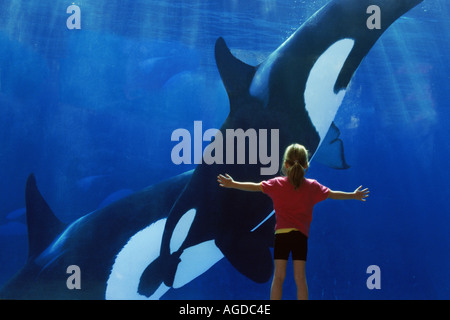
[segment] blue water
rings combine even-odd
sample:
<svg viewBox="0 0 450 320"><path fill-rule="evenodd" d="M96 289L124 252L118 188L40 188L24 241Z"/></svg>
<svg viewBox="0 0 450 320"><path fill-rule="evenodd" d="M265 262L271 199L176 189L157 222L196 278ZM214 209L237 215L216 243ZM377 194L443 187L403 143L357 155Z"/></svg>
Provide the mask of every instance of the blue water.
<svg viewBox="0 0 450 320"><path fill-rule="evenodd" d="M27 176L34 171L41 191L55 213L63 222L69 222L127 194L191 169L196 165L174 165L171 160L171 133L178 128L193 130L194 121L201 120L204 128L219 128L228 113L228 99L215 65L214 42L220 36L224 37L234 54L250 65L260 63L327 0L267 0L75 1L81 9L81 30L68 30L66 9L73 2L58 0L27 1L4 0L0 5L0 287L25 264L28 246L25 212L24 187ZM426 0L422 4L397 21L380 39L358 69L336 118L351 169L338 171L313 162L307 175L332 188L350 190L362 184L372 189L368 203L326 201L318 204L311 229L307 272L310 299L450 299L449 181L448 159L450 155L449 102L450 5L448 0ZM266 299L271 284L253 284L223 260L191 284L167 294L167 299ZM381 290L369 290L366 285L369 265L379 265L381 272ZM295 285L289 268L284 291L286 299L295 299Z"/></svg>

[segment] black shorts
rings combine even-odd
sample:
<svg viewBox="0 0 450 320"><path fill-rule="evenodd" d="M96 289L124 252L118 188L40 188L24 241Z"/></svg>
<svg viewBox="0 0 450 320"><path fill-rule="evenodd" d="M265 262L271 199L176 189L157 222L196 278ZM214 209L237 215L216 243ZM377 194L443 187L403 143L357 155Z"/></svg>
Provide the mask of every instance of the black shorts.
<svg viewBox="0 0 450 320"><path fill-rule="evenodd" d="M274 259L288 260L291 252L292 252L292 260L301 260L306 261L307 255L307 246L308 237L299 231L291 231L287 233L283 233L275 234L274 249Z"/></svg>

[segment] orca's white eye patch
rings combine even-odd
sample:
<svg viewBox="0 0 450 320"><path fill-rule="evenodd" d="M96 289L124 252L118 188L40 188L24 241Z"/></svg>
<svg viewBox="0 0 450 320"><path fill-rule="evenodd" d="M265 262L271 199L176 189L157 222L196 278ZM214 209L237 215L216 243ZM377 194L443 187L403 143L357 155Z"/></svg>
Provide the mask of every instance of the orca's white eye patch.
<svg viewBox="0 0 450 320"><path fill-rule="evenodd" d="M170 241L170 252L171 254L179 249L183 243L186 238L188 234L196 214L196 209L190 209L181 217L173 231L171 240Z"/></svg>
<svg viewBox="0 0 450 320"><path fill-rule="evenodd" d="M336 94L334 90L335 85L343 66L354 46L355 41L352 39L342 39L330 46L317 60L311 70L308 77L304 94L305 106L310 118L318 133L322 141L325 137L345 96L345 90L341 90Z"/></svg>
<svg viewBox="0 0 450 320"><path fill-rule="evenodd" d="M170 288L166 287L160 288L154 295L148 298L138 293L138 289L140 278L146 267L159 257L162 237L165 227L166 219L162 219L152 224L135 234L120 251L117 255L115 261L108 279L105 295L105 299L110 300L129 300L158 299Z"/></svg>
<svg viewBox="0 0 450 320"><path fill-rule="evenodd" d="M221 251L217 247L213 239L185 249L180 257L181 261L178 266L176 274L174 279L173 288L179 288L183 286L204 273L224 257Z"/></svg>

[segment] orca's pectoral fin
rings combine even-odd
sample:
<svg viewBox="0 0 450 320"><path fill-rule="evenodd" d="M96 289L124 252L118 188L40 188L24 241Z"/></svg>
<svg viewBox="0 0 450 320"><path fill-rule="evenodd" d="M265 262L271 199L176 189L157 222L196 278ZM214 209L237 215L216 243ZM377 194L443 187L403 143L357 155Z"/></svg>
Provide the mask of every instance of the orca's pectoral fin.
<svg viewBox="0 0 450 320"><path fill-rule="evenodd" d="M314 160L325 165L335 169L346 169L350 168L345 159L343 143L341 139L339 139L340 131L333 121L327 134L319 148L316 152L314 156Z"/></svg>
<svg viewBox="0 0 450 320"><path fill-rule="evenodd" d="M258 237L251 233L248 233L243 236L232 234L225 235L215 240L217 246L222 252L227 259L241 274L258 283L265 283L273 276L273 265L272 256L268 246Z"/></svg>
<svg viewBox="0 0 450 320"><path fill-rule="evenodd" d="M163 259L160 257L153 261L144 271L141 276L138 288L138 293L145 296L149 297L154 294L159 287L163 283L169 287L172 287L174 279L178 264L181 260L179 259L179 255L174 255L167 259Z"/></svg>

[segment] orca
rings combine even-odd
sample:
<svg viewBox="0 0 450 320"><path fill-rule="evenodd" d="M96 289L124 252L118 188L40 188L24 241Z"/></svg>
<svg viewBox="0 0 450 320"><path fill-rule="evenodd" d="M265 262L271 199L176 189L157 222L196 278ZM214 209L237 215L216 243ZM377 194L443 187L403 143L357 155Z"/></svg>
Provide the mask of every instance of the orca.
<svg viewBox="0 0 450 320"><path fill-rule="evenodd" d="M54 214L37 187L35 175L32 174L28 177L25 190L29 246L27 262L23 269L4 286L0 292L0 299L71 299L94 300L105 299L105 295L109 278L118 253L124 248L133 236L153 223L165 218L173 203L182 191L192 175L192 170L130 195L88 214L69 224L62 223ZM69 276L66 269L72 265L78 265L81 271L81 290L69 290L66 285L66 281Z"/></svg>
<svg viewBox="0 0 450 320"><path fill-rule="evenodd" d="M351 80L359 65L381 35L396 20L422 0L402 0L398 1L382 0L332 0L309 19L286 41L263 62L255 67L242 62L231 53L223 38L217 40L215 50L216 63L230 100L230 111L228 117L220 129L222 137L229 128L279 129L279 143L281 151L293 142L303 144L313 157L320 148L316 159L338 169L348 168L343 152L343 144L339 137L339 130L333 121ZM238 271L259 284L266 282L272 277L273 268L270 247L274 221L271 200L265 195L258 193L245 193L234 190L220 190L214 178L219 174L226 172L240 180L259 181L271 178L260 174L260 165L236 165L218 164L213 166L201 164L196 169L189 183L172 208L167 219L162 237L160 255L143 272L138 291L145 295L152 295L161 285L161 278L165 287L173 287L185 249L213 240L216 247ZM181 219L193 209L195 213L191 227L183 243L174 250L171 245L171 240ZM367 27L367 8L373 5L379 6L382 13L383 28L374 30Z"/></svg>
<svg viewBox="0 0 450 320"><path fill-rule="evenodd" d="M262 193L246 193L219 187L215 179L219 173L228 173L240 180L259 181L274 177L261 175L260 164L240 165L202 163L195 169L128 196L84 216L69 225L58 220L38 189L34 175L29 176L26 186L26 204L29 246L27 265L0 291L0 298L28 299L159 299L171 288L180 288L205 272L214 264L224 258L243 275L258 283L265 283L272 277L273 263L270 249L273 244L274 215L271 199ZM229 115L219 130L225 138L225 129L279 129L279 145L281 150L293 142L304 144L314 159L337 169L345 169L349 167L345 159L338 129L333 121L353 76L364 58L386 29L400 17L424 0L332 0L309 19L259 66L251 66L234 57L223 38L216 40L215 51L216 63L230 101ZM67 267L77 264L82 275L81 290L67 289ZM380 6L382 20L381 29L367 29L367 8L372 5Z"/></svg>

